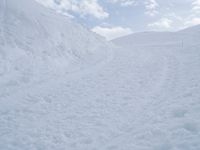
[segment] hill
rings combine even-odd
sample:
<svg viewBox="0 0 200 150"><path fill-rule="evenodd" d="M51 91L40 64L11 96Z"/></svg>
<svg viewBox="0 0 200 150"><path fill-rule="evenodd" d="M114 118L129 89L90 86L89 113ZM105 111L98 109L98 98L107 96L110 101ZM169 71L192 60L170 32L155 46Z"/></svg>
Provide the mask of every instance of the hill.
<svg viewBox="0 0 200 150"><path fill-rule="evenodd" d="M0 3L0 80L0 86L25 83L35 81L47 79L47 76L58 74L59 75L73 72L79 70L85 66L86 68L104 60L106 57L109 45L101 38L87 29L69 19L69 18L60 15L42 6L33 0L1 0Z"/></svg>

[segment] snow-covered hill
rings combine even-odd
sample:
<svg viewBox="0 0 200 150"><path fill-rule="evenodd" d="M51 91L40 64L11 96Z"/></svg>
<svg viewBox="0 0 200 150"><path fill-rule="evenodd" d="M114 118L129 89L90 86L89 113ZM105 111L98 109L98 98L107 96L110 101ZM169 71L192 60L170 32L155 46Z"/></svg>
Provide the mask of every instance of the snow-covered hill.
<svg viewBox="0 0 200 150"><path fill-rule="evenodd" d="M126 47L132 47L138 45L144 45L142 46L149 45L156 45L171 44L175 44L175 45L179 44L181 45L185 43L188 45L194 45L200 42L200 25L197 25L197 26L189 28L176 32L147 32L137 33L120 38L113 40L117 45L120 45Z"/></svg>
<svg viewBox="0 0 200 150"><path fill-rule="evenodd" d="M93 33L68 19L67 17L59 15L52 11L42 6L33 0L1 0L0 3L0 87L4 88L5 86L9 86L19 84L46 79L48 75L68 73L83 68L84 66L93 65L105 59L108 51L108 44L102 39Z"/></svg>
<svg viewBox="0 0 200 150"><path fill-rule="evenodd" d="M120 47L124 53L133 54L132 61L130 58L128 63L135 62L137 67L135 68L130 67L129 69L137 74L132 76L133 81L137 75L140 79L137 86L137 80L132 83L137 87L141 87L138 92L133 92L134 97L140 96L139 97L136 103L141 103L142 110L140 112L136 111L138 115L133 119L132 123L126 133L121 135L118 139L115 140L111 143L118 143L118 149L123 149L125 146L127 150L195 150L200 149L200 100L200 53L200 26L195 26L176 32L152 32L138 33L117 39L112 41ZM137 109L136 105L131 109Z"/></svg>
<svg viewBox="0 0 200 150"><path fill-rule="evenodd" d="M191 34L195 34L199 36L200 32L200 25L198 25L184 29L178 32L181 33L186 33Z"/></svg>

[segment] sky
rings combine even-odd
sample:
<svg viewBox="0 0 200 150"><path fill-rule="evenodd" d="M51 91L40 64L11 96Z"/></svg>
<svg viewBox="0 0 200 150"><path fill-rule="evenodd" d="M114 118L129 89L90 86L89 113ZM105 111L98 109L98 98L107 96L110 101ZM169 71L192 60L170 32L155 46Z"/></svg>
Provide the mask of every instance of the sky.
<svg viewBox="0 0 200 150"><path fill-rule="evenodd" d="M88 28L92 31L97 33L104 37L108 40L111 40L123 36L137 32L150 31L175 31L191 26L195 25L200 24L200 0L35 0L40 3L60 13L65 15L77 22Z"/></svg>

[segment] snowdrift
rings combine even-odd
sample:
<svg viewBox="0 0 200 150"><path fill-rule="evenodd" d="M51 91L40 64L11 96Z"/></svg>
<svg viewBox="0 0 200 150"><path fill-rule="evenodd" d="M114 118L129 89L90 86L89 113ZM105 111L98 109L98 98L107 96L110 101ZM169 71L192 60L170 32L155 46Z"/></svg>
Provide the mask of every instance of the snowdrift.
<svg viewBox="0 0 200 150"><path fill-rule="evenodd" d="M50 75L69 73L76 71L84 67L88 67L103 60L104 59L108 49L108 44L100 37L80 25L73 22L66 17L58 14L42 6L33 0L1 0L0 3L0 86L7 85L5 86L23 83L45 79Z"/></svg>

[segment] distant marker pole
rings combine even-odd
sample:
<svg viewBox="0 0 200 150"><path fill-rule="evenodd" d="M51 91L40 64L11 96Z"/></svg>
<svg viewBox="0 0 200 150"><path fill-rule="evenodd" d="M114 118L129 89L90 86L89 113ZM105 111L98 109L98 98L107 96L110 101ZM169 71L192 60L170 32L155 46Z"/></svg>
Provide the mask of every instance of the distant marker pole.
<svg viewBox="0 0 200 150"><path fill-rule="evenodd" d="M183 39L181 42L182 50L183 48Z"/></svg>

